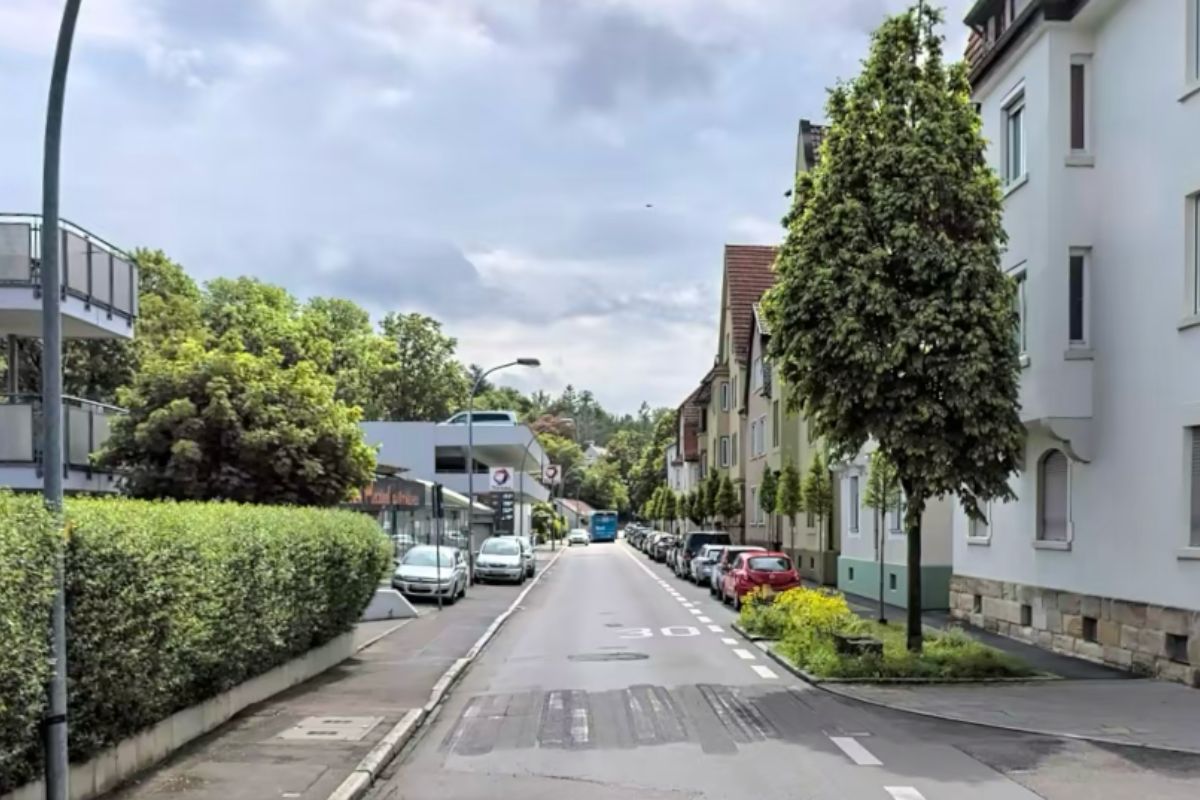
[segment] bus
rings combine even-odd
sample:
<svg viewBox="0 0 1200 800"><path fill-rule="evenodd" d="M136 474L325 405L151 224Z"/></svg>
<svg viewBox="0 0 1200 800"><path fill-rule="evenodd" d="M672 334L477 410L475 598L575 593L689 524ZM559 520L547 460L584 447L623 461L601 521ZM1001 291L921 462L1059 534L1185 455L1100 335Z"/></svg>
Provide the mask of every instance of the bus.
<svg viewBox="0 0 1200 800"><path fill-rule="evenodd" d="M618 512L609 510L594 511L590 519L590 534L592 542L612 542L616 540L618 527Z"/></svg>

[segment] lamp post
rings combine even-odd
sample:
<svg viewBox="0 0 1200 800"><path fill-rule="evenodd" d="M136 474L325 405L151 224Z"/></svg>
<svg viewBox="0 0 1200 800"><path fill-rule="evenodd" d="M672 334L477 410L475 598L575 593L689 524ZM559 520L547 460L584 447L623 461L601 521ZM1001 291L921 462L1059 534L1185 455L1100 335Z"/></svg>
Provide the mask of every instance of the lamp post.
<svg viewBox="0 0 1200 800"><path fill-rule="evenodd" d="M473 484L474 470L473 447L473 423L474 401L479 388L486 377L495 372L514 366L531 367L540 367L540 360L536 358L520 358L491 368L479 374L473 383L469 397L468 406L467 431L468 435L467 460L466 464L468 479L467 532L469 566L471 575L473 580L474 572L473 510L474 502L474 489Z"/></svg>
<svg viewBox="0 0 1200 800"><path fill-rule="evenodd" d="M44 503L61 527L62 521L64 445L63 440L62 353L59 210L61 136L66 83L74 32L82 0L66 0L59 30L49 89L44 142L41 259L42 326L43 330L42 378ZM66 614L64 575L64 544L60 544L54 567L55 593L51 610L51 676L47 686L48 702L44 722L45 800L68 800L69 778L67 709Z"/></svg>

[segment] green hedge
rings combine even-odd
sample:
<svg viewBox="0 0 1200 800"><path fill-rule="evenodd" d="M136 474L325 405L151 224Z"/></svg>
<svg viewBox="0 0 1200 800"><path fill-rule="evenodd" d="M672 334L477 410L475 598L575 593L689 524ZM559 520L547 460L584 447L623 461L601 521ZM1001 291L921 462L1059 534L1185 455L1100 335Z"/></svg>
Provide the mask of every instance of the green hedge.
<svg viewBox="0 0 1200 800"><path fill-rule="evenodd" d="M18 497L0 490L0 794L29 775L28 748L31 743L36 743L45 699L44 685L47 677L46 636L53 589L53 566L56 550L53 526L38 497Z"/></svg>
<svg viewBox="0 0 1200 800"><path fill-rule="evenodd" d="M360 616L390 558L391 547L373 519L354 512L212 503L179 503L108 499L75 499L68 502L67 589L72 760L82 760L181 709L208 698L326 642L349 628ZM0 772L0 793L26 780L36 768L37 741L31 741L22 764Z"/></svg>

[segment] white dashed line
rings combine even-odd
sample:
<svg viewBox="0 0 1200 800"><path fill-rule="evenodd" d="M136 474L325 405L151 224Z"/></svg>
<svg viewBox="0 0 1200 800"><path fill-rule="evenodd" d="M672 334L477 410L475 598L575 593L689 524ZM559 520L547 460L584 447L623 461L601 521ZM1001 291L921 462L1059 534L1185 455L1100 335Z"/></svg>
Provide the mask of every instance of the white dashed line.
<svg viewBox="0 0 1200 800"><path fill-rule="evenodd" d="M883 763L872 754L856 739L849 737L840 737L830 736L830 740L848 757L858 766L879 766Z"/></svg>
<svg viewBox="0 0 1200 800"><path fill-rule="evenodd" d="M895 800L925 800L924 796L917 790L913 787L903 787L885 786L884 788L891 796Z"/></svg>
<svg viewBox="0 0 1200 800"><path fill-rule="evenodd" d="M755 660L755 656L750 651L743 649L739 648L732 651L740 658L748 661Z"/></svg>
<svg viewBox="0 0 1200 800"><path fill-rule="evenodd" d="M707 626L709 630L714 633L724 633L724 630L720 625L711 624Z"/></svg>
<svg viewBox="0 0 1200 800"><path fill-rule="evenodd" d="M724 638L720 641L724 644L732 646L738 644L738 640L731 638Z"/></svg>
<svg viewBox="0 0 1200 800"><path fill-rule="evenodd" d="M702 623L711 623L712 621L710 617L704 616L700 616L696 619Z"/></svg>
<svg viewBox="0 0 1200 800"><path fill-rule="evenodd" d="M769 667L762 665L752 665L752 669L762 678L767 679L777 679L778 675Z"/></svg>
<svg viewBox="0 0 1200 800"><path fill-rule="evenodd" d="M702 612L698 609L692 608L688 610L694 615L700 615Z"/></svg>

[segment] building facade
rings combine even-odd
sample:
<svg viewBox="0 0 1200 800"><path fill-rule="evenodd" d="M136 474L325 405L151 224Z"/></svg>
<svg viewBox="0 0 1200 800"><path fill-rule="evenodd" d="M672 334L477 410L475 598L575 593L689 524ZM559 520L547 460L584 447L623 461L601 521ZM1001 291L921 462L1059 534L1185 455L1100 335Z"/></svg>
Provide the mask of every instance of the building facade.
<svg viewBox="0 0 1200 800"><path fill-rule="evenodd" d="M982 0L969 12L971 79L991 162L1004 183L1004 223L1009 238L1001 267L1017 281L1021 355L1021 415L1028 431L1023 470L1011 481L1017 500L981 508L983 522L954 514L952 604L954 615L1041 646L1200 685L1200 370L1200 174L1200 1L1077 0L1073 2Z"/></svg>

